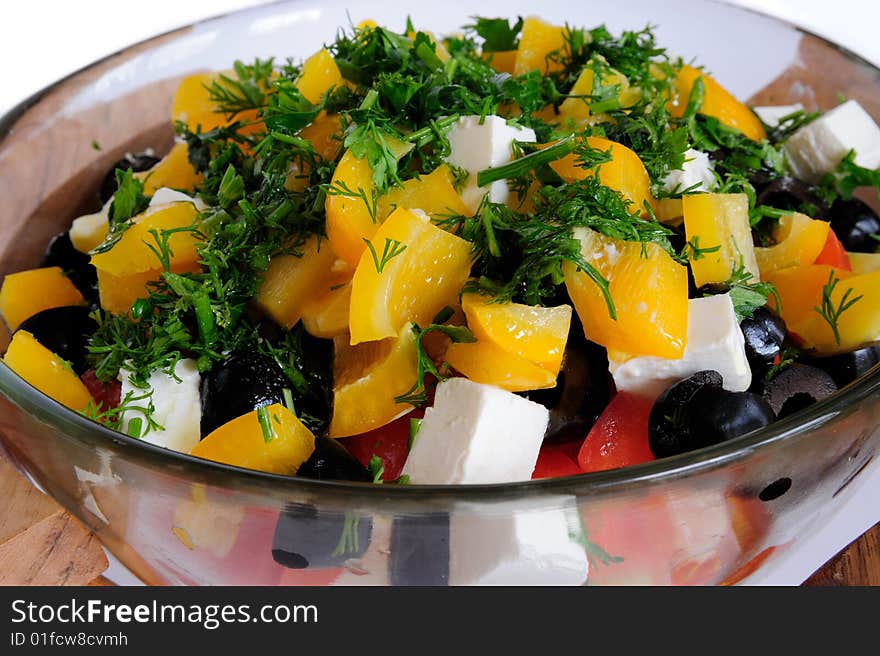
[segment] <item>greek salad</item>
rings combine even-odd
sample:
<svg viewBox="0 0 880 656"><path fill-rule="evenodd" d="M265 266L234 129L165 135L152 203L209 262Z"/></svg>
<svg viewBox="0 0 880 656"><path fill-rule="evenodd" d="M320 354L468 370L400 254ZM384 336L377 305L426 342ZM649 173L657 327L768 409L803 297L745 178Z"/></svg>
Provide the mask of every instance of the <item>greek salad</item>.
<svg viewBox="0 0 880 656"><path fill-rule="evenodd" d="M880 217L856 195L880 186L880 128L855 99L820 112L800 106L749 107L700 66L661 47L651 27L613 34L603 25L587 29L526 18L475 18L455 34L439 35L409 21L400 30L366 21L345 29L309 58L236 61L229 70L194 73L180 80L169 111L176 138L170 151L128 153L106 174L93 208L52 240L39 267L5 276L0 291L0 313L13 336L2 361L31 385L70 409L136 439L208 460L283 475L389 484L484 484L563 476L624 467L689 452L761 429L837 392L880 360Z"/></svg>

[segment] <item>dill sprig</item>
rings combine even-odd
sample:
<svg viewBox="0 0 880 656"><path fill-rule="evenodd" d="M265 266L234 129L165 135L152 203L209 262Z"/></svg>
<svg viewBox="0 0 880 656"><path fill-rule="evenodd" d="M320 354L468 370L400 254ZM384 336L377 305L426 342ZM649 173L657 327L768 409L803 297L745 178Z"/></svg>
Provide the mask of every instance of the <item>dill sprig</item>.
<svg viewBox="0 0 880 656"><path fill-rule="evenodd" d="M405 251L408 246L398 241L390 238L386 238L381 256L378 255L376 250L371 241L367 238L363 238L374 263L377 273L382 274L384 269L388 262Z"/></svg>
<svg viewBox="0 0 880 656"><path fill-rule="evenodd" d="M105 409L91 399L80 413L90 419L104 425L110 429L120 431L126 428L126 432L130 437L141 438L153 431L164 430L162 426L152 417L155 409L152 403L152 391L147 391L139 394L133 390L128 391L117 406ZM123 426L127 417L127 428ZM134 414L141 416L132 416Z"/></svg>
<svg viewBox="0 0 880 656"><path fill-rule="evenodd" d="M477 340L468 328L461 326L450 325L446 323L454 314L452 308L446 307L435 316L431 324L423 328L413 324L413 330L416 335L417 355L417 378L412 387L405 393L394 398L396 403L406 403L419 408L427 403L428 395L428 376L432 377L435 383L444 381L449 375L448 365L444 362L437 364L424 348L423 341L424 336L431 332L439 332L445 334L454 343L473 342Z"/></svg>
<svg viewBox="0 0 880 656"><path fill-rule="evenodd" d="M833 333L837 346L841 344L839 329L839 321L842 314L863 298L863 294L852 298L853 288L847 288L836 304L833 299L834 291L841 280L833 270L829 274L828 282L823 287L821 305L814 307L814 311L818 313L829 326Z"/></svg>
<svg viewBox="0 0 880 656"><path fill-rule="evenodd" d="M251 110L259 110L265 106L274 68L274 59L260 60L258 57L252 65L247 65L240 61L235 61L233 65L234 77L223 73L217 75L209 84L205 85L212 103L218 113L226 114L230 120L239 113Z"/></svg>

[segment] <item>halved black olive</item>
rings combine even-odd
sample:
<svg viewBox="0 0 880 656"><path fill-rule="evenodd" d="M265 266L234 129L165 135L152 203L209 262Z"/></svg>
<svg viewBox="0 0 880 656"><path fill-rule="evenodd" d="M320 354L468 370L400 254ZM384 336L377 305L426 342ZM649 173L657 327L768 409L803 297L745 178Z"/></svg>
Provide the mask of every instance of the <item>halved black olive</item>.
<svg viewBox="0 0 880 656"><path fill-rule="evenodd" d="M315 439L315 449L307 461L301 465L297 471L297 476L325 480L341 480L367 482L373 481L373 477L370 473L338 440L326 437L320 436Z"/></svg>
<svg viewBox="0 0 880 656"><path fill-rule="evenodd" d="M755 309L751 318L745 318L740 324L745 343L745 352L753 373L762 373L773 361L776 356L780 354L787 333L785 322L766 307Z"/></svg>
<svg viewBox="0 0 880 656"><path fill-rule="evenodd" d="M607 353L603 347L584 339L579 322L576 327L580 334L571 330L556 387L544 390L529 391L527 397L534 402L542 404L550 410L550 418L545 439L559 435L577 433L584 436L610 401L610 388Z"/></svg>
<svg viewBox="0 0 880 656"><path fill-rule="evenodd" d="M866 373L880 362L880 344L875 344L844 353L826 356L814 356L804 358L804 363L817 367L829 374L839 388L843 387Z"/></svg>
<svg viewBox="0 0 880 656"><path fill-rule="evenodd" d="M779 418L785 417L833 394L838 388L832 377L822 369L804 364L792 364L775 375L764 387L763 395L765 399Z"/></svg>
<svg viewBox="0 0 880 656"><path fill-rule="evenodd" d="M89 308L81 306L67 306L44 310L23 321L18 329L31 333L40 344L60 357L69 362L77 375L82 375L89 367L86 357L88 352L87 347L89 337L97 330L98 324L89 316L90 312Z"/></svg>
<svg viewBox="0 0 880 656"><path fill-rule="evenodd" d="M284 402L283 389L291 389L291 383L275 360L255 351L239 352L215 366L201 379L201 432L203 437L222 425L259 407L265 405Z"/></svg>
<svg viewBox="0 0 880 656"><path fill-rule="evenodd" d="M856 198L836 200L832 205L828 215L832 229L846 251L854 252L874 253L880 244L874 236L880 236L880 218L874 210L865 203Z"/></svg>
<svg viewBox="0 0 880 656"><path fill-rule="evenodd" d="M69 237L69 232L63 232L52 238L48 245L41 262L40 267L60 267L84 297L88 303L94 307L98 305L97 273L95 267L90 264L90 256L75 249Z"/></svg>
<svg viewBox="0 0 880 656"><path fill-rule="evenodd" d="M299 324L293 331L298 337L299 348L293 365L302 375L306 383L301 389L293 388L293 396L298 415L302 417L307 415L310 419L306 422L316 435L323 431L328 424L331 413L333 393L333 340L317 338L307 333Z"/></svg>
<svg viewBox="0 0 880 656"><path fill-rule="evenodd" d="M683 453L728 440L769 424L776 418L768 403L759 396L749 392L733 392L722 389L722 377L717 371L708 370L696 373L665 390L656 401L649 416L649 445L655 457L660 458Z"/></svg>
<svg viewBox="0 0 880 656"><path fill-rule="evenodd" d="M319 510L312 505L302 504L288 504L279 516L274 535L272 551L273 560L282 566L294 569L339 567L349 559L363 556L370 543L372 532L372 519L351 514Z"/></svg>
<svg viewBox="0 0 880 656"><path fill-rule="evenodd" d="M113 195L116 191L117 187L116 174L116 169L129 170L136 172L140 172L148 170L161 160L149 150L137 153L128 153L111 167L103 179L99 191L99 197L102 205L106 203Z"/></svg>

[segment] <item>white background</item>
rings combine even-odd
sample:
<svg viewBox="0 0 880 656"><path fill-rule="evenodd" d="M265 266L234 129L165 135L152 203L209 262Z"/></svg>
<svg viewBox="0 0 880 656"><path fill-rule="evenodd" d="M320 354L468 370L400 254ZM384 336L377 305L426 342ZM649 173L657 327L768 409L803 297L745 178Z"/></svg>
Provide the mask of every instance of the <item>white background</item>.
<svg viewBox="0 0 880 656"><path fill-rule="evenodd" d="M265 3L261 0L149 0L137 2L121 0L26 0L22 2L4 1L0 33L0 59L3 75L0 91L0 113L57 79L141 39L185 25L201 18ZM877 36L880 14L880 2L874 0L728 0L733 4L754 8L789 20L807 29L841 44L880 66L880 40ZM776 564L757 582L786 585L799 583L836 552L880 519L876 501L880 496L880 466L875 466L873 473L851 488L850 500L843 511L783 561ZM117 564L108 574L120 582L134 582ZM536 13L540 13L540 3L536 3Z"/></svg>
<svg viewBox="0 0 880 656"><path fill-rule="evenodd" d="M4 76L0 88L0 112L57 79L99 58L121 49L131 43L187 24L201 18L266 3L262 0L31 0L18 1L7 0L3 4L3 17L0 21L0 59ZM816 33L841 43L880 66L880 40L877 36L880 13L878 0L730 0L730 3L757 9L788 19ZM536 3L536 13L540 13L540 3ZM475 14L480 2L474 2ZM406 11L406 3L401 3L402 11Z"/></svg>

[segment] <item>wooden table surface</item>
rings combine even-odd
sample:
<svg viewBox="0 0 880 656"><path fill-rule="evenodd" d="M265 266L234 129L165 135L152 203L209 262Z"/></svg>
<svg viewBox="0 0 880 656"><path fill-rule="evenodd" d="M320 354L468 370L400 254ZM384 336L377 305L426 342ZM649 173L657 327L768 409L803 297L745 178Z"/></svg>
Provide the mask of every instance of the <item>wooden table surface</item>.
<svg viewBox="0 0 880 656"><path fill-rule="evenodd" d="M0 570L0 585L112 585L103 575L109 565L98 540L56 503L36 489L0 456L0 498L4 498L6 510L0 515L0 560L4 565ZM878 524L839 553L808 579L804 585L823 586L837 586L880 585L880 524Z"/></svg>

